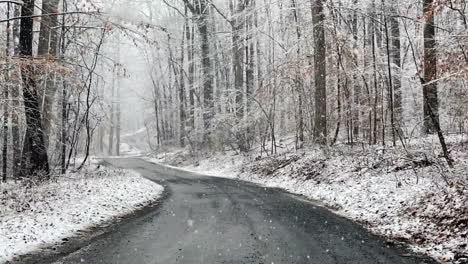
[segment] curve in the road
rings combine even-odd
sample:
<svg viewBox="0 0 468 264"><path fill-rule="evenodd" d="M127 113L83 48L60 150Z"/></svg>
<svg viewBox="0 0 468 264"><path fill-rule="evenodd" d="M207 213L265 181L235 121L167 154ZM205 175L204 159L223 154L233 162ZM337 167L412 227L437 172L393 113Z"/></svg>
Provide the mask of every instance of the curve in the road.
<svg viewBox="0 0 468 264"><path fill-rule="evenodd" d="M385 264L408 263L433 263L432 260L412 255L405 249L388 245L384 240L371 234L358 225L310 202L298 199L287 193L277 189L264 188L250 183L228 179L203 176L168 168L135 158L108 160L114 166L129 169L134 169L146 177L164 185L168 194L166 199L160 207L145 215L121 225L110 233L94 241L84 248L59 260L58 263L150 263L159 264L182 263L191 264L204 263L259 263L270 264L316 263L321 264L336 263Z"/></svg>

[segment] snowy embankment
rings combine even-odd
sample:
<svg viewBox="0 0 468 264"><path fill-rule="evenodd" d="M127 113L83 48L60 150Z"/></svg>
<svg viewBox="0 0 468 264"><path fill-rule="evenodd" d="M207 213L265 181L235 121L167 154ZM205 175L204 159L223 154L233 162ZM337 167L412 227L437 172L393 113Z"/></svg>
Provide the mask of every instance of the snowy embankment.
<svg viewBox="0 0 468 264"><path fill-rule="evenodd" d="M272 157L260 158L256 155L248 157L230 154L220 155L196 161L196 165L181 162L181 152L167 153L151 160L155 162L163 162L189 170L214 176L227 177L234 177L272 187L278 187L321 202L339 214L359 222L375 233L390 238L394 241L407 243L417 252L427 254L443 262L467 263L468 259L468 177L466 173L468 169L468 148L466 144L451 145L452 154L456 165L450 170L437 155L420 152L425 148L421 145L413 146L419 151L409 152L388 148L363 149L359 147L340 146L324 150L310 148L302 151L295 151L286 144L281 154Z"/></svg>
<svg viewBox="0 0 468 264"><path fill-rule="evenodd" d="M35 185L31 183L19 182L9 182L0 186L0 263L10 261L21 255L37 252L45 248L54 248L83 231L112 223L115 219L128 215L155 202L163 194L163 187L142 177L135 172L97 167L78 173L72 173L55 178L48 182Z"/></svg>

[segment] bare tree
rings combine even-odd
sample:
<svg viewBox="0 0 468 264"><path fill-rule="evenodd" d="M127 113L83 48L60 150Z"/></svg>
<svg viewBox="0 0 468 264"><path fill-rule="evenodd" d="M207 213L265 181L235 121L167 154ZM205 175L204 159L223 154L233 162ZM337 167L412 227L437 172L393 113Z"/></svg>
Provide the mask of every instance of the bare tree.
<svg viewBox="0 0 468 264"><path fill-rule="evenodd" d="M24 142L22 162L22 176L33 175L49 175L49 166L47 150L44 138L44 132L39 104L39 96L37 92L37 88L34 65L31 64L33 56L33 26L34 4L34 0L25 0L22 8L22 12L19 41L19 54L24 61L21 66L21 72L23 83L23 90L24 104L26 119L26 134Z"/></svg>
<svg viewBox="0 0 468 264"><path fill-rule="evenodd" d="M433 0L424 0L423 5L423 10L425 19L424 30L424 76L422 82L423 86L424 128L424 132L428 134L436 133L436 127L439 122L439 107L437 85L435 81L437 77L437 63L436 50L435 27L434 21L435 19L435 6Z"/></svg>
<svg viewBox="0 0 468 264"><path fill-rule="evenodd" d="M203 82L203 112L204 128L206 131L204 134L205 138L204 141L208 141L208 134L214 114L213 87L212 62L210 55L209 30L208 22L209 23L208 15L209 9L207 0L201 0L197 1L193 4L187 0L182 0L186 6L197 19L197 25L200 36L200 45L202 62Z"/></svg>
<svg viewBox="0 0 468 264"><path fill-rule="evenodd" d="M314 139L316 143L323 145L327 144L327 104L326 81L327 76L326 65L326 43L324 25L325 22L324 5L322 0L315 0L312 4L312 12L314 29L313 30L315 43L314 48L314 63L315 95L315 118Z"/></svg>
<svg viewBox="0 0 468 264"><path fill-rule="evenodd" d="M41 18L39 41L38 48L38 56L45 60L50 60L53 64L56 60L58 43L58 17L55 15L47 15L50 14L54 14L58 13L58 8L59 0L42 0L42 13L45 14ZM45 75L45 82L43 94L41 95L42 109L42 114L44 130L44 138L47 146L48 145L53 115L52 109L56 92L58 87L55 83L55 70L47 70L48 66L46 64Z"/></svg>
<svg viewBox="0 0 468 264"><path fill-rule="evenodd" d="M10 38L11 34L10 33L11 25L10 21L7 21L6 28L6 34L7 32L6 41L5 53L6 57L6 64L7 68L4 74L6 75L4 77L6 84L4 87L4 98L5 102L3 112L4 110L3 117L3 141L2 156L3 154L2 161L2 181L6 182L7 178L8 160L8 151L9 117L9 112L10 112L8 99L9 101L10 77L10 70L8 69L10 66ZM8 3L7 6L6 16L9 20L11 11L10 7L10 3Z"/></svg>

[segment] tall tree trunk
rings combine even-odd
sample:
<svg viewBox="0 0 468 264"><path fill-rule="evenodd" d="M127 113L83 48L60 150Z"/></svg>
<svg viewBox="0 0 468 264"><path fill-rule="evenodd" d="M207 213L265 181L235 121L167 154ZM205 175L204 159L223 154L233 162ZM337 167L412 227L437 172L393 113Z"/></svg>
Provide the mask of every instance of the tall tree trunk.
<svg viewBox="0 0 468 264"><path fill-rule="evenodd" d="M358 139L360 135L361 125L361 94L362 92L357 70L359 66L358 57L357 52L353 52L353 65L355 68L353 71L353 113L352 117L353 123L352 133L354 139ZM353 43L353 49L357 51L358 35L358 23L357 10L353 10L352 21ZM356 0L352 2L357 7L358 1Z"/></svg>
<svg viewBox="0 0 468 264"><path fill-rule="evenodd" d="M194 62L194 27L189 25L187 17L186 28L187 48L188 71L188 75L189 97L189 125L192 130L196 129L195 128L195 102L194 79L195 71Z"/></svg>
<svg viewBox="0 0 468 264"><path fill-rule="evenodd" d="M213 80L212 71L212 62L210 56L210 50L207 14L206 2L200 0L200 10L206 10L200 15L199 30L201 37L201 51L202 61L203 83L203 114L205 142L207 141L210 128L211 128L211 123L214 116L213 86L212 84Z"/></svg>
<svg viewBox="0 0 468 264"><path fill-rule="evenodd" d="M116 72L116 65L114 65L112 74L112 78L111 99L110 120L110 128L108 142L108 155L113 155L114 153L114 148L113 150L114 144L115 123L115 100Z"/></svg>
<svg viewBox="0 0 468 264"><path fill-rule="evenodd" d="M296 148L300 149L303 147L304 139L304 127L303 104L303 81L301 77L300 69L297 68L295 78L294 84L295 83L298 101L297 110L297 125L296 123L297 129ZM300 47L302 34L301 33L299 22L299 18L298 9L297 5L296 0L291 0L292 8L296 31L297 44L297 48L296 53L298 62L300 59L301 49Z"/></svg>
<svg viewBox="0 0 468 264"><path fill-rule="evenodd" d="M12 164L12 174L15 178L19 176L19 166L21 163L21 150L20 129L18 111L11 111L11 122L12 144L12 157L13 155ZM15 55L19 55L19 45L16 45L16 39L19 39L20 31L20 20L15 20L13 23L13 47ZM12 88L11 95L12 109L19 109L20 88L20 84L15 84ZM14 11L14 16L18 18L21 14L21 7L17 5Z"/></svg>
<svg viewBox="0 0 468 264"><path fill-rule="evenodd" d="M254 11L256 7L256 0L249 0L248 28L247 33L247 45L249 46L248 51L248 60L246 74L247 81L246 82L246 93L247 97L246 104L246 112L249 113L250 109L251 102L252 102L251 98L254 92L254 83L255 61L255 54L256 52L254 38Z"/></svg>
<svg viewBox="0 0 468 264"><path fill-rule="evenodd" d="M316 143L323 145L327 145L327 104L326 81L326 45L324 25L325 19L324 9L323 4L324 6L323 0L316 0L312 7L313 25L314 27L313 32L315 44L314 49L314 53L315 57L314 62L315 94L315 120L314 139Z"/></svg>
<svg viewBox="0 0 468 264"><path fill-rule="evenodd" d="M58 40L58 17L55 15L43 15L41 18L41 22L39 39L38 50L38 56L47 59L56 60ZM53 114L52 108L56 91L58 87L55 82L54 70L50 71L45 71L45 82L42 101L43 103L42 112L44 131L44 139L48 147L48 145L52 124ZM59 0L42 0L42 14L54 14L58 12L58 8Z"/></svg>
<svg viewBox="0 0 468 264"><path fill-rule="evenodd" d="M179 139L181 148L185 146L185 141L186 133L185 129L186 117L185 102L186 98L185 83L184 73L185 55L185 38L183 33L183 35L181 45L180 65L179 74L179 109L180 135ZM185 30L187 30L187 20L186 19L184 26L183 31L185 34Z"/></svg>
<svg viewBox="0 0 468 264"><path fill-rule="evenodd" d="M116 155L119 156L120 156L120 152L121 132L121 80L119 74L117 77L117 88L116 95L117 93L116 113Z"/></svg>
<svg viewBox="0 0 468 264"><path fill-rule="evenodd" d="M390 19L391 37L391 47L392 61L395 68L393 73L394 101L395 123L397 130L400 134L403 120L402 96L401 77L401 69L402 65L401 58L401 51L400 32L399 23L398 19L392 16ZM397 10L394 6L391 11L393 15L399 15Z"/></svg>
<svg viewBox="0 0 468 264"><path fill-rule="evenodd" d="M262 38L257 37L256 40L256 56L257 76L257 91L262 85L262 58L261 46L260 39ZM259 12L257 7L255 10L255 27L258 32L259 29L258 21L259 17Z"/></svg>
<svg viewBox="0 0 468 264"><path fill-rule="evenodd" d="M424 127L424 132L427 134L432 134L437 133L445 159L451 168L453 165L453 161L450 156L441 127L439 117L439 107L437 85L436 81L437 77L436 37L434 19L435 14L434 10L435 8L433 0L424 0L423 5L423 9L426 21L424 27L424 76L421 82L423 87Z"/></svg>
<svg viewBox="0 0 468 264"><path fill-rule="evenodd" d="M49 14L54 14L58 13L58 8L59 0L42 0L42 12L43 16L41 17L40 34L39 36L38 53L39 56L55 58L57 54L57 47L58 36L57 31L58 19L57 15L46 15Z"/></svg>
<svg viewBox="0 0 468 264"><path fill-rule="evenodd" d="M232 28L233 65L234 69L234 85L236 93L236 101L236 114L239 120L243 118L244 114L244 60L243 62L244 54L244 40L241 36L245 27L245 14L244 16L245 7L244 0L238 0L236 9L233 13L233 17L235 17ZM233 2L234 1L230 0L231 9L233 9Z"/></svg>
<svg viewBox="0 0 468 264"><path fill-rule="evenodd" d="M67 111L68 101L67 88L68 90L67 84L65 78L62 78L62 85L63 85L62 89L61 120L61 173L65 175L67 168L66 164L67 142L68 142L67 137L67 130L68 118Z"/></svg>
<svg viewBox="0 0 468 264"><path fill-rule="evenodd" d="M376 34L375 23L374 18L376 20L375 12L371 10L371 16L373 19L369 20L369 36L371 44L372 54L372 64L373 74L372 72L373 79L374 97L372 109L373 117L373 124L374 122L373 129L372 133L373 135L373 139L372 143L377 145L377 135L379 123L378 116L378 102L379 98L378 83L377 75L376 44ZM373 1L372 4L373 7L372 10L375 10L375 1Z"/></svg>
<svg viewBox="0 0 468 264"><path fill-rule="evenodd" d="M209 22L208 16L209 10L207 0L199 0L194 5L188 0L183 0L186 6L194 16L197 16L197 24L200 35L200 43L202 63L203 83L203 120L205 132L204 133L204 141L207 142L209 137L209 132L214 115L213 86L212 61L210 57L209 28L208 24Z"/></svg>
<svg viewBox="0 0 468 264"><path fill-rule="evenodd" d="M432 134L436 132L436 126L435 122L439 124L439 113L438 109L439 107L437 85L435 81L437 77L437 65L436 48L435 31L434 18L435 14L434 11L433 0L424 0L423 4L423 8L425 20L424 29L424 69L423 92L423 96L424 104L423 102L424 114L424 133L428 134Z"/></svg>
<svg viewBox="0 0 468 264"><path fill-rule="evenodd" d="M159 87L156 82L152 78L153 86L153 102L155 118L156 128L157 136L156 134L157 144L159 147L161 144L161 136L160 121L159 106L159 102L158 97L159 99L159 93L158 89Z"/></svg>
<svg viewBox="0 0 468 264"><path fill-rule="evenodd" d="M61 173L65 175L67 168L66 155L67 151L68 135L67 131L68 117L67 113L68 107L67 81L66 81L65 77L62 77L62 86L61 119ZM63 59L65 54L66 43L65 42L66 38L65 34L66 34L65 16L62 16L61 24L60 47L60 58ZM66 12L67 8L66 0L63 3L63 12Z"/></svg>
<svg viewBox="0 0 468 264"><path fill-rule="evenodd" d="M120 35L118 35L117 40L117 56L119 65L116 76L117 80L116 95L117 99L116 106L116 155L120 157L120 153L121 131L121 78L122 78L124 74L124 70L121 64L120 63Z"/></svg>
<svg viewBox="0 0 468 264"><path fill-rule="evenodd" d="M254 9L256 8L256 4L255 0L246 0L246 5L248 9L248 14L246 14L246 52L246 74L245 72L246 80L246 89L245 112L245 118L248 118L251 113L251 106L252 98L254 94L254 86L255 56L256 51L253 33L254 29ZM253 139L253 135L252 126L247 125L246 134L246 151L250 150L251 143Z"/></svg>
<svg viewBox="0 0 468 264"><path fill-rule="evenodd" d="M394 99L394 91L393 82L394 78L392 68L391 62L392 58L391 53L391 44L390 35L387 17L384 17L385 36L386 42L387 59L388 81L388 101L390 109L390 121L392 133L392 140L393 146L396 146L396 132L395 122Z"/></svg>
<svg viewBox="0 0 468 264"><path fill-rule="evenodd" d="M21 65L21 71L23 83L23 93L27 130L23 149L22 166L22 176L28 175L32 176L36 175L49 175L49 167L47 150L44 139L44 133L39 105L39 99L35 76L34 77L35 68L32 63L33 57L33 30L34 0L25 0L22 9L22 14L20 32L19 55L25 60L31 60Z"/></svg>
<svg viewBox="0 0 468 264"><path fill-rule="evenodd" d="M4 74L5 83L4 88L4 98L3 135L3 146L2 153L3 157L2 162L2 181L6 182L7 178L8 158L8 145L9 123L9 100L10 78L9 64L10 62L10 28L11 24L9 20L10 18L10 2L7 5L6 18L7 16L6 32L7 36L6 37L6 45L5 49L6 61L6 70Z"/></svg>

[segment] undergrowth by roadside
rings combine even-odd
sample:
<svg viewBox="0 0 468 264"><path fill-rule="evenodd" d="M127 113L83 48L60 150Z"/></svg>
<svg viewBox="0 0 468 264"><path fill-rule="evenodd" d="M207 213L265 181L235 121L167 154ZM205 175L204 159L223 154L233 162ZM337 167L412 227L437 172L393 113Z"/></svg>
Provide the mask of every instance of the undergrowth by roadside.
<svg viewBox="0 0 468 264"><path fill-rule="evenodd" d="M312 146L299 150L295 150L292 143L284 143L279 154L268 156L260 156L258 151L253 151L247 155L235 155L231 152L194 158L188 151L178 150L157 156L160 162L218 176L236 177L268 186L281 188L318 200L339 213L360 223L379 235L383 235L395 242L405 242L417 251L431 256L445 263L468 263L468 145L465 140L448 137L448 146L454 163L454 167L449 167L430 138L419 140L405 146L391 147L355 145L340 145L325 149Z"/></svg>

